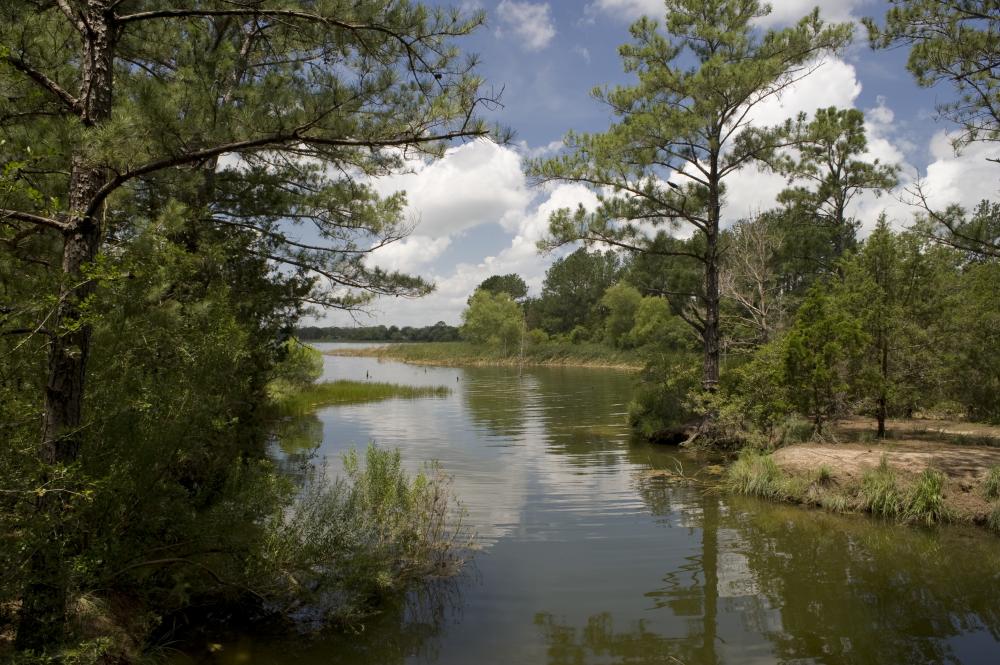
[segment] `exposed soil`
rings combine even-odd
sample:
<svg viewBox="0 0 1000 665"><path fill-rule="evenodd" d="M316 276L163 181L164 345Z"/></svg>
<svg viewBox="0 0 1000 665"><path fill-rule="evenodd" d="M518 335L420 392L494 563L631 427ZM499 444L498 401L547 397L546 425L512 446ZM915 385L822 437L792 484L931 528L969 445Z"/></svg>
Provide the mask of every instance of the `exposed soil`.
<svg viewBox="0 0 1000 665"><path fill-rule="evenodd" d="M981 485L991 467L1000 466L1000 448L992 445L961 445L949 442L972 436L979 443L995 443L1000 447L1000 427L952 421L909 420L891 422L890 439L883 443L809 443L790 446L777 451L772 455L776 463L791 474L812 475L823 465L828 469L836 486L846 491L858 486L867 471L878 466L884 455L890 468L900 474L901 481L907 482L928 468L941 472L945 476L944 499L956 518L962 521L982 522L994 507L982 496ZM864 432L875 427L870 420L856 419L839 424L837 433Z"/></svg>

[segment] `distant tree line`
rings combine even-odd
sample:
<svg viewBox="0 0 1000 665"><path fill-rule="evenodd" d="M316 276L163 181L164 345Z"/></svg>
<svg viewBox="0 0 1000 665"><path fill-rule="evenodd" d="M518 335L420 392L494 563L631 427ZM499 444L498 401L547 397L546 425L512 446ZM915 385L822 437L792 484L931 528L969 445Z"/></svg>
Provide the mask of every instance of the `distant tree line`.
<svg viewBox="0 0 1000 665"><path fill-rule="evenodd" d="M432 326L416 327L406 326L402 327L381 325L363 327L307 326L296 328L295 335L304 342L327 342L340 341L357 342L380 341L409 342L435 342L456 341L460 339L459 328L439 321Z"/></svg>

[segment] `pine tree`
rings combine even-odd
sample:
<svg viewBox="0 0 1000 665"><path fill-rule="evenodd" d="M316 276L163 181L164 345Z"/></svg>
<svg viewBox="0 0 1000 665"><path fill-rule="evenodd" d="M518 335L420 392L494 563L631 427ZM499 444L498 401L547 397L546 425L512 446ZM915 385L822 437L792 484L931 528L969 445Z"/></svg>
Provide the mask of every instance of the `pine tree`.
<svg viewBox="0 0 1000 665"><path fill-rule="evenodd" d="M626 71L639 77L636 85L594 90L595 97L608 105L618 119L604 134L569 134L565 139L570 155L532 164L532 171L540 180L585 183L599 193L599 205L593 212L560 210L551 217L549 246L580 240L671 257L687 257L703 265L704 290L689 302L685 316L697 330L704 344L703 387L713 391L718 384L720 355L719 306L720 225L722 221L726 178L785 144L782 133L755 130L748 122L753 109L814 69L820 55L847 44L852 29L847 25L825 26L815 11L790 28L760 32L753 24L770 10L755 0L667 0L663 31L647 16L631 26L632 42L619 47ZM698 250L653 243L645 229L649 225L673 230L684 224L704 240Z"/></svg>

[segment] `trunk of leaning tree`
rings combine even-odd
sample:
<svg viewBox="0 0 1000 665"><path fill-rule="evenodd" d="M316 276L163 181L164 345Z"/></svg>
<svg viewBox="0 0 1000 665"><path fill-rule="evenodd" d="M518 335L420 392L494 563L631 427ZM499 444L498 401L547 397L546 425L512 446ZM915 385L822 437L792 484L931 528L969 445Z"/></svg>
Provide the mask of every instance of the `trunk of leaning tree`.
<svg viewBox="0 0 1000 665"><path fill-rule="evenodd" d="M84 276L85 267L96 257L101 237L100 221L91 206L106 180L103 170L88 163L81 150L72 160L65 224L60 292L53 327L55 332L48 351L48 372L44 397L43 425L39 455L49 477L59 468L73 464L80 455L79 429L82 423L84 390L92 327L81 319L83 302L93 293L93 287ZM36 547L30 558L29 580L23 593L16 643L19 649L40 651L59 644L63 640L68 591L66 560L76 552L64 526L63 504L59 494L49 493L39 497L36 504L38 524L47 525L47 544ZM81 2L74 23L82 38L79 115L86 134L111 118L112 104L114 37L108 0L86 0Z"/></svg>

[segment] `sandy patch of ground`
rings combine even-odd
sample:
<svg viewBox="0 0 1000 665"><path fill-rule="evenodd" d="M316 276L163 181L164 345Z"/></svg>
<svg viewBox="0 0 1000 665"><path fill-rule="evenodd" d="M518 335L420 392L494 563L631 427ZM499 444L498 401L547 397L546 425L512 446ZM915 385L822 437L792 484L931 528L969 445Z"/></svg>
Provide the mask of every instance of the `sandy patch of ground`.
<svg viewBox="0 0 1000 665"><path fill-rule="evenodd" d="M954 445L926 441L902 440L880 445L848 444L805 444L789 446L773 453L774 462L790 473L811 474L824 465L832 472L833 481L842 488L859 485L865 472L878 466L883 454L891 468L898 472L902 481L906 482L929 467L945 475L944 497L950 508L961 518L973 521L982 521L991 510L991 505L982 495L980 487L990 468L1000 465L1000 448L982 446Z"/></svg>

